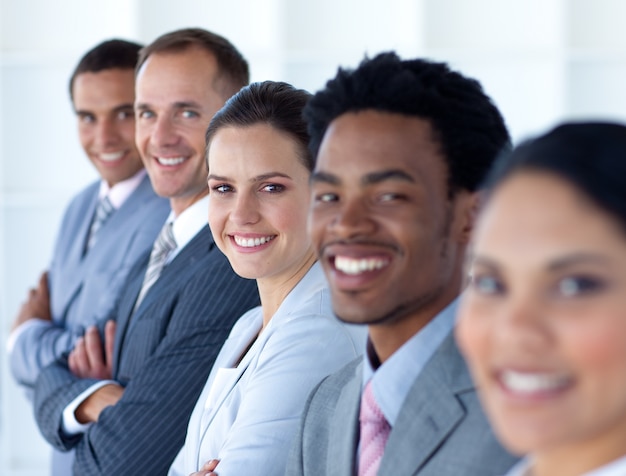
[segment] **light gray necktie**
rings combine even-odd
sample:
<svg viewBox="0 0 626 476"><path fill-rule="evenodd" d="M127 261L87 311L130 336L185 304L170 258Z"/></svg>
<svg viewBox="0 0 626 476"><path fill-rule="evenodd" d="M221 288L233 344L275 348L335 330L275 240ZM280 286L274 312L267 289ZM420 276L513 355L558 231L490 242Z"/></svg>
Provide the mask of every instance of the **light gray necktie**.
<svg viewBox="0 0 626 476"><path fill-rule="evenodd" d="M115 209L107 196L105 196L98 203L90 228L85 251L89 250L94 244L97 238L97 233L114 211Z"/></svg>
<svg viewBox="0 0 626 476"><path fill-rule="evenodd" d="M177 247L172 228L173 223L169 222L164 225L153 246L148 265L142 286L135 304L134 310L137 309L148 291L158 279L167 261L168 256Z"/></svg>

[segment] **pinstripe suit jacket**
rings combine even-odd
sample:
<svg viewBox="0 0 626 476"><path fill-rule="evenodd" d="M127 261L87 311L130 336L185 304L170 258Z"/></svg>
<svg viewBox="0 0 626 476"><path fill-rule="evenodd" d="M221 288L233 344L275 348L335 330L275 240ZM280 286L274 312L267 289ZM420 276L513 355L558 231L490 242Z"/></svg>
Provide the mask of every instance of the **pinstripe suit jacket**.
<svg viewBox="0 0 626 476"><path fill-rule="evenodd" d="M143 280L149 257L148 252L131 271L115 315L118 324L115 344L114 379L126 388L124 394L117 404L103 410L97 423L92 424L85 433L68 437L61 429L62 411L69 403L95 382L89 379L77 379L69 372L66 361L61 360L43 370L35 385L35 416L40 429L46 439L59 450L75 449L74 473L82 475L108 475L165 474L183 442L189 417L214 361L233 324L240 315L259 303L255 281L242 279L233 272L226 258L215 245L209 229L206 225L177 255L150 290L131 319L132 310Z"/></svg>

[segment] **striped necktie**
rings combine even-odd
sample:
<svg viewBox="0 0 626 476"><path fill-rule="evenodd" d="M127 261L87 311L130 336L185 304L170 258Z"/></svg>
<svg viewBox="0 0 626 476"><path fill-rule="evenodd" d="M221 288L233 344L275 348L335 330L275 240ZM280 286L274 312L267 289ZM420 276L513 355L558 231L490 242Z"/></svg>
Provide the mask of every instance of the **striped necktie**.
<svg viewBox="0 0 626 476"><path fill-rule="evenodd" d="M96 242L97 234L100 229L115 210L111 202L107 196L104 196L98 203L90 228L85 251L88 251L94 244Z"/></svg>
<svg viewBox="0 0 626 476"><path fill-rule="evenodd" d="M359 420L360 422L360 451L358 469L358 476L374 476L377 474L391 428L384 416L375 399L372 388L372 380L367 383L362 396Z"/></svg>
<svg viewBox="0 0 626 476"><path fill-rule="evenodd" d="M158 279L167 261L168 256L177 247L172 228L174 223L170 222L164 225L153 246L143 283L134 307L135 311L137 309L148 291Z"/></svg>

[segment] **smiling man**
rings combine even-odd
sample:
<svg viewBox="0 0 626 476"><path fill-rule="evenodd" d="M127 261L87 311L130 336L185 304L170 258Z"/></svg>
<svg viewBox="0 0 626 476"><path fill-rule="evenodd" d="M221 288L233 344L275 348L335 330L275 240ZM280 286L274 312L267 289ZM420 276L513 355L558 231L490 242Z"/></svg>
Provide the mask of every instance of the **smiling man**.
<svg viewBox="0 0 626 476"><path fill-rule="evenodd" d="M85 153L98 172L100 179L77 194L66 209L48 272L43 274L37 287L31 290L16 319L9 343L11 371L17 382L27 389L27 394L31 396L34 383L42 368L71 350L85 329L107 316L118 299L128 272L140 255L150 248L169 211L169 202L154 193L135 144L134 92L134 70L141 45L123 40L110 40L97 45L82 57L71 76L69 90L78 125L78 135ZM65 458L58 452L53 457L53 474L67 474Z"/></svg>
<svg viewBox="0 0 626 476"><path fill-rule="evenodd" d="M235 320L259 301L255 282L238 277L215 244L207 223L208 203L207 171L204 162L204 135L211 118L230 96L248 82L248 64L232 44L222 37L201 29L182 29L163 35L141 51L136 74L136 140L155 192L169 199L172 210L150 252L144 254L130 272L117 306L109 315L103 338L96 330L87 333L84 340L79 341L69 356L44 369L35 388L35 413L39 427L46 439L58 449L75 451L74 475L107 475L165 474L184 440L188 419L214 361Z"/></svg>
<svg viewBox="0 0 626 476"><path fill-rule="evenodd" d="M457 301L464 285L463 261L478 205L478 187L495 158L509 143L509 136L501 115L477 82L450 70L445 64L419 60L403 61L390 52L365 61L354 71L341 70L309 103L305 111L311 135L311 150L318 158L312 178L313 203L308 226L330 285L334 311L342 321L368 326L369 337L365 356L324 380L310 396L290 461L287 475L383 475L484 476L501 474L515 461L495 440L481 409L466 365L459 353L452 336Z"/></svg>

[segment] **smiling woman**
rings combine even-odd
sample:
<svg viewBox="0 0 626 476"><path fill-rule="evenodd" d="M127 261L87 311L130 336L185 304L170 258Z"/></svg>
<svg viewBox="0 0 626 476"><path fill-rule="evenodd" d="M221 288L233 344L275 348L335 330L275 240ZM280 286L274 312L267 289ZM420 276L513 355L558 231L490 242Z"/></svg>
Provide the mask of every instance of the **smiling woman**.
<svg viewBox="0 0 626 476"><path fill-rule="evenodd" d="M328 287L307 233L307 219L310 197L309 178L315 162L307 149L308 135L301 111L310 95L285 83L269 82L251 84L232 97L212 120L207 132L207 153L209 197L209 223L215 242L228 258L234 270L240 275L257 281L262 305L240 317L218 357L189 422L185 444L170 470L170 475L210 474L216 463L203 466L208 460L219 460L217 471L220 476L254 474L283 475L289 450L309 391L323 378L359 356L364 345L365 330L352 328L339 322L333 315Z"/></svg>
<svg viewBox="0 0 626 476"><path fill-rule="evenodd" d="M456 334L480 389L482 401L498 436L511 451L529 456L510 475L536 476L571 475L605 476L626 474L626 254L626 138L626 127L614 124L589 123L564 125L533 141L523 144L499 163L490 180L490 196L479 221L470 258L471 283L463 301Z"/></svg>

